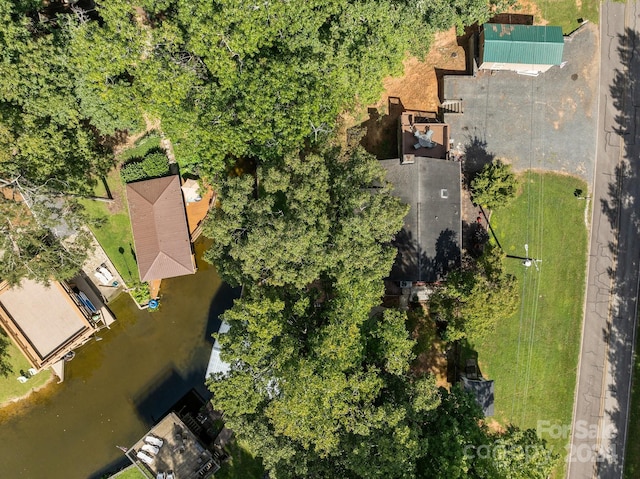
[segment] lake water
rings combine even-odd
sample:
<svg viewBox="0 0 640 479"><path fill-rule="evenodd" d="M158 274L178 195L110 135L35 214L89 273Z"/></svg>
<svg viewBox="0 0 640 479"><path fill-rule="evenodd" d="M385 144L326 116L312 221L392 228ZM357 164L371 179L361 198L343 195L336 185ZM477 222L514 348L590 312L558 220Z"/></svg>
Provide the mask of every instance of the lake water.
<svg viewBox="0 0 640 479"><path fill-rule="evenodd" d="M223 284L213 267L199 259L197 274L163 281L160 311L152 313L139 310L127 294L121 295L109 305L118 320L109 330L103 330L97 335L103 340L90 342L78 350L75 359L67 364L65 383L53 384L24 401L0 411L0 479L11 478L50 479L97 478L123 464L124 455L116 446L130 446L146 432L172 404L193 387L205 396L204 377L212 344L211 333L217 331L219 314L229 307L239 292ZM196 246L197 257L201 257L205 244L200 241Z"/></svg>

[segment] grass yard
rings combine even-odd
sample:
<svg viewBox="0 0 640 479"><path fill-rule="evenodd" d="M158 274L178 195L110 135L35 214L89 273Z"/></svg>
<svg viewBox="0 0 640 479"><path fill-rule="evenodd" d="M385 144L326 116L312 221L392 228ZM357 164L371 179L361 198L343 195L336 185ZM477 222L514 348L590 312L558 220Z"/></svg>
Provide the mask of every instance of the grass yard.
<svg viewBox="0 0 640 479"><path fill-rule="evenodd" d="M640 350L640 335L636 339L633 377L631 398L630 413L627 435L628 438L640 438L640 355L638 354ZM628 440L626 444L625 460L624 477L628 479L635 479L640 476L640 441L636 440Z"/></svg>
<svg viewBox="0 0 640 479"><path fill-rule="evenodd" d="M108 479L149 479L144 475L133 465L132 465L113 475Z"/></svg>
<svg viewBox="0 0 640 479"><path fill-rule="evenodd" d="M8 361L12 369L12 373L7 377L0 376L0 404L15 398L23 397L33 389L43 385L52 377L52 372L48 369L40 372L36 375L31 377L24 385L16 380L19 375L21 370L27 371L31 367L24 356L11 341L7 347Z"/></svg>
<svg viewBox="0 0 640 479"><path fill-rule="evenodd" d="M597 24L599 21L599 10L600 0L534 0L537 7L534 24L539 24L542 20L546 21L548 25L557 25L562 26L564 35L570 33L579 27L578 19L585 19ZM523 13L527 10L526 6L522 10Z"/></svg>
<svg viewBox="0 0 640 479"><path fill-rule="evenodd" d="M90 228L120 274L124 280L129 286L140 281L133 249L133 240L128 212L125 200L124 186L117 172L114 168L106 179L109 188L114 196L120 198L115 211L110 211L110 204L91 200L80 200L88 214L94 221ZM101 193L96 190L96 194Z"/></svg>
<svg viewBox="0 0 640 479"><path fill-rule="evenodd" d="M222 465L221 469L214 475L215 479L260 479L264 473L261 461L253 456L245 444L240 441L234 440L230 445L225 446L231 457L229 461Z"/></svg>
<svg viewBox="0 0 640 479"><path fill-rule="evenodd" d="M580 348L587 251L587 231L584 221L585 201L576 198L573 193L577 189L588 190L585 182L572 177L548 173L525 172L522 176L522 187L518 198L508 207L494 212L491 221L502 248L508 255L525 256L524 244L528 242L530 258L542 259L537 267L524 268L520 259L507 259L507 270L519 278L519 286L522 299L521 309L512 317L498 325L494 335L481 340L470 340L470 347L477 351L481 370L484 376L495 380L495 419L502 425L511 422L521 427L537 429L538 420L561 426L571 424L578 357ZM543 436L563 460L569 437L569 431L567 437L553 438ZM565 464L560 460L556 469L555 478L564 477Z"/></svg>

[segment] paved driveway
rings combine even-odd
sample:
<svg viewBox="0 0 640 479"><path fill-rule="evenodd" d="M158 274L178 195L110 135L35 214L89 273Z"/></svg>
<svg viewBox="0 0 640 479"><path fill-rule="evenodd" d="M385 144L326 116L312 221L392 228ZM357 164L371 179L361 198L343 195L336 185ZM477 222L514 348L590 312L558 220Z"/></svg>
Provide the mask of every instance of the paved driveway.
<svg viewBox="0 0 640 479"><path fill-rule="evenodd" d="M510 72L479 72L477 77L467 76L445 76L444 81L444 100L463 100L463 114L445 114L445 121L451 125L451 137L455 140L454 149L467 149L467 172L479 169L487 158L495 156L509 159L518 170L531 168L554 170L579 175L590 183L592 179L596 139L598 67L599 63L598 34L596 25L586 24L570 38L566 39L563 58L567 63L563 68L555 67L537 77L525 76Z"/></svg>
<svg viewBox="0 0 640 479"><path fill-rule="evenodd" d="M569 479L597 478L602 479L618 479L622 478L626 442L636 317L640 258L640 220L637 215L640 198L640 130L638 124L640 109L640 87L638 80L640 73L640 34L639 3L635 1L622 2L603 2L601 13L601 55L602 63L596 170L593 189L594 204L588 274L586 306L568 474Z"/></svg>

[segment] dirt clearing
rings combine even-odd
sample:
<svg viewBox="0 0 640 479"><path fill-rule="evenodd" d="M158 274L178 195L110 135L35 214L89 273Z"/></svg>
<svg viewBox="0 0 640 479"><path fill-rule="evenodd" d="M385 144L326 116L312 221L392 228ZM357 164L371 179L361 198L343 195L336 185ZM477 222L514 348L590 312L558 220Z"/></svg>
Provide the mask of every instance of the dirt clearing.
<svg viewBox="0 0 640 479"><path fill-rule="evenodd" d="M458 45L455 29L453 28L447 31L436 34L428 56L425 61L421 61L414 57L407 58L404 62L404 75L400 77L389 77L384 80L384 86L385 90L381 99L374 107L383 108L388 104L389 97L399 98L406 109L429 111L437 111L439 105L438 92L438 75L449 73L462 73L465 69L465 52L463 47Z"/></svg>

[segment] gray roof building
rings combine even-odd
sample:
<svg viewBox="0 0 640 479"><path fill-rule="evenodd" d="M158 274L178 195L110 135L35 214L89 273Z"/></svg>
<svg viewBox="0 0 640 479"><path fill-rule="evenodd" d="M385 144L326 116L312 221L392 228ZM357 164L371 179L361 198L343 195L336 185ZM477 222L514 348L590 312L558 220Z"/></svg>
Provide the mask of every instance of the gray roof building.
<svg viewBox="0 0 640 479"><path fill-rule="evenodd" d="M485 417L490 417L494 415L494 381L482 379L473 380L463 376L462 379L463 389L472 393L475 397L477 402L482 409Z"/></svg>
<svg viewBox="0 0 640 479"><path fill-rule="evenodd" d="M458 265L460 260L461 230L461 167L459 162L421 156L415 158L413 163L401 164L399 159L381 160L380 164L387 170L387 180L394 185L393 194L409 205L410 209L404 221L404 227L396 236L394 243L398 250L398 254L389 278L394 281L427 282L435 282L441 280L449 270Z"/></svg>

